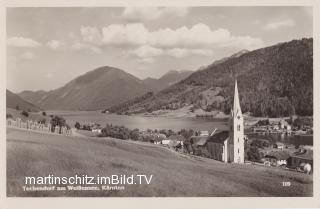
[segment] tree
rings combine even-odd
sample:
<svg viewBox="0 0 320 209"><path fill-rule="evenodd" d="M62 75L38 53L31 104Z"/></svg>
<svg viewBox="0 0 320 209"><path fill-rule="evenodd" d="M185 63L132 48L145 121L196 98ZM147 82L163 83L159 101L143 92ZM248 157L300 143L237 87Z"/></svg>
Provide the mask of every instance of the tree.
<svg viewBox="0 0 320 209"><path fill-rule="evenodd" d="M139 140L139 134L140 136L139 129L135 129L131 131L130 134L130 138L135 141Z"/></svg>
<svg viewBox="0 0 320 209"><path fill-rule="evenodd" d="M63 117L59 116L53 116L50 122L51 123L52 131L51 129L52 133L54 131L56 126L59 126L60 130L59 128L59 133L61 133L61 128L62 126L66 126L66 121Z"/></svg>
<svg viewBox="0 0 320 209"><path fill-rule="evenodd" d="M75 124L75 128L79 130L81 126L79 122L76 122Z"/></svg>
<svg viewBox="0 0 320 209"><path fill-rule="evenodd" d="M246 155L248 160L255 162L260 162L261 158L261 155L257 146L249 146L251 147L247 150Z"/></svg>
<svg viewBox="0 0 320 209"><path fill-rule="evenodd" d="M25 116L26 117L30 116L28 115L30 114L26 111L24 109L21 113L21 115Z"/></svg>
<svg viewBox="0 0 320 209"><path fill-rule="evenodd" d="M42 115L45 116L46 116L46 112L42 112Z"/></svg>
<svg viewBox="0 0 320 209"><path fill-rule="evenodd" d="M17 110L21 110L20 109L19 105L16 105L15 109Z"/></svg>

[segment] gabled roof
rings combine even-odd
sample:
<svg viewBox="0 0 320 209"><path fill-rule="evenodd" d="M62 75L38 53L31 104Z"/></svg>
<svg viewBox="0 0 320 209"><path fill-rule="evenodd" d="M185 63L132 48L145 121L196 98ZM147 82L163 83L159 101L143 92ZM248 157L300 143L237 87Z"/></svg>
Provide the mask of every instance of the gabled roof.
<svg viewBox="0 0 320 209"><path fill-rule="evenodd" d="M223 144L225 140L227 140L229 137L229 132L227 131L218 131L220 132L216 132L214 135L210 136L208 140L206 141L208 142L219 143Z"/></svg>
<svg viewBox="0 0 320 209"><path fill-rule="evenodd" d="M313 150L304 150L304 152L301 152L297 151L299 152L295 152L290 156L292 157L304 159L311 160L313 160Z"/></svg>
<svg viewBox="0 0 320 209"><path fill-rule="evenodd" d="M207 136L192 136L191 139L193 141L193 145L194 144L198 146L202 146L205 145L209 137Z"/></svg>
<svg viewBox="0 0 320 209"><path fill-rule="evenodd" d="M267 158L274 158L278 160L287 160L290 156L287 152L283 151L272 151L264 156Z"/></svg>

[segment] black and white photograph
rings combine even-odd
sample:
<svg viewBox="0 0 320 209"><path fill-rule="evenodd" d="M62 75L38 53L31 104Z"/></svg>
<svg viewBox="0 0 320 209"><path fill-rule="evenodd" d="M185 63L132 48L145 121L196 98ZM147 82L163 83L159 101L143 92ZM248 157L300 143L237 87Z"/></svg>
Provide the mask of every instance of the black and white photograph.
<svg viewBox="0 0 320 209"><path fill-rule="evenodd" d="M6 197L243 197L314 197L314 111L313 6L131 6L127 6L5 7L6 71L6 145Z"/></svg>

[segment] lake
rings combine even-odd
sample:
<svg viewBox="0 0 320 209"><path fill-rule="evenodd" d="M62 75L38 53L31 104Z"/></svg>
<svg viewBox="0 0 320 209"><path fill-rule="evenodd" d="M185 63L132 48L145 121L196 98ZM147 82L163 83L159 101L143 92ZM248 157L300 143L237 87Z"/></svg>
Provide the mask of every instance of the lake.
<svg viewBox="0 0 320 209"><path fill-rule="evenodd" d="M262 139L275 142L275 141L285 143L283 144L299 145L313 145L313 135L294 135L276 134L268 134L264 135L260 134L250 134L249 133L248 138L255 139Z"/></svg>
<svg viewBox="0 0 320 209"><path fill-rule="evenodd" d="M183 129L204 130L208 130L212 131L216 128L220 130L228 130L227 123L228 121L225 119L203 118L183 118L163 117L159 117L133 116L110 114L106 114L96 111L47 111L47 115L59 115L64 117L69 125L73 127L76 121L83 123L95 122L105 126L106 124L121 125L126 127L132 129L138 128L139 130L156 129L169 129L177 131Z"/></svg>
<svg viewBox="0 0 320 209"><path fill-rule="evenodd" d="M213 131L214 129L223 130L228 130L228 122L226 119L204 118L183 118L163 117L159 117L133 116L110 114L105 114L98 111L47 111L47 115L56 115L63 116L71 127L74 127L75 122L77 121L81 123L97 123L103 126L107 124L119 125L124 126L130 129L138 128L140 130L153 129L151 130L159 129L169 129L173 130L178 131L182 129L205 130ZM313 145L313 136L298 136L294 135L290 136L284 135L261 135L251 134L247 136L250 138L257 138L266 139L271 141L275 141L282 142L286 144L301 145Z"/></svg>

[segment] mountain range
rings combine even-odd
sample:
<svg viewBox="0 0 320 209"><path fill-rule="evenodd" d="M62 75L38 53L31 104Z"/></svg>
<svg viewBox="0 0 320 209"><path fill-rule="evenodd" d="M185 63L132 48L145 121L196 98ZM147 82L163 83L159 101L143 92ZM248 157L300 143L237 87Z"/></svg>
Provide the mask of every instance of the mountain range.
<svg viewBox="0 0 320 209"><path fill-rule="evenodd" d="M26 110L24 111L34 112L39 111L42 109L23 99L19 96L8 90L6 90L6 105L8 108L12 108L20 110Z"/></svg>
<svg viewBox="0 0 320 209"><path fill-rule="evenodd" d="M186 71L188 70L183 71L171 70L158 79L148 77L142 81L149 87L151 91L156 92L160 91L184 79L193 73L193 71Z"/></svg>
<svg viewBox="0 0 320 209"><path fill-rule="evenodd" d="M142 80L120 69L108 66L104 66L88 72L72 80L60 88L50 91L24 91L19 94L20 97L33 104L47 110L98 110L107 108L111 106L117 105L134 98L143 95L148 92L157 92L167 87L191 74L191 71L170 71L159 79L154 79L150 78Z"/></svg>
<svg viewBox="0 0 320 209"><path fill-rule="evenodd" d="M108 111L125 114L151 112L158 110L173 110L188 106L191 106L190 111L197 109L202 109L206 111L219 110L227 114L229 113L232 102L235 79L237 79L242 110L255 116L281 117L294 114L303 115L313 115L313 38L304 39L281 43L252 51L242 51L236 54L213 63L212 64L202 68L179 82L164 89L157 93L149 93L120 105L112 106Z"/></svg>

